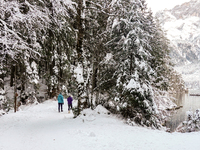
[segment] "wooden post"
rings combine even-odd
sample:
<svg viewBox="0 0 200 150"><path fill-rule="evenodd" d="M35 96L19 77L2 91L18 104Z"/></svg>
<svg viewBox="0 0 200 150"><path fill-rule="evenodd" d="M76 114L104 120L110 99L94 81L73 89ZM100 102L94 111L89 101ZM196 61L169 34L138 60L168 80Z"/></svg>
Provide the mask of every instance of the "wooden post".
<svg viewBox="0 0 200 150"><path fill-rule="evenodd" d="M17 88L16 75L16 64L15 66L15 76L14 74L15 78L14 76L15 81L14 92L14 112L18 111L17 110L17 96L18 96L17 92Z"/></svg>
<svg viewBox="0 0 200 150"><path fill-rule="evenodd" d="M15 92L14 105L15 105L14 108L14 112L18 111L17 110L17 98L18 94L16 93Z"/></svg>

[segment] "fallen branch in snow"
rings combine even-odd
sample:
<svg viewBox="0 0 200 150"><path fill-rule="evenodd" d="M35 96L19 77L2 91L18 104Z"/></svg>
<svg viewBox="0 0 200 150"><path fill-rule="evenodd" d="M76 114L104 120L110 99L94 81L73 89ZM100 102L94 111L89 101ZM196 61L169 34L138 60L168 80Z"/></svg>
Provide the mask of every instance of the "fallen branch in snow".
<svg viewBox="0 0 200 150"><path fill-rule="evenodd" d="M166 109L167 111L176 110L182 108L184 106L177 106L172 108L168 108Z"/></svg>
<svg viewBox="0 0 200 150"><path fill-rule="evenodd" d="M200 96L200 94L190 94L190 96Z"/></svg>

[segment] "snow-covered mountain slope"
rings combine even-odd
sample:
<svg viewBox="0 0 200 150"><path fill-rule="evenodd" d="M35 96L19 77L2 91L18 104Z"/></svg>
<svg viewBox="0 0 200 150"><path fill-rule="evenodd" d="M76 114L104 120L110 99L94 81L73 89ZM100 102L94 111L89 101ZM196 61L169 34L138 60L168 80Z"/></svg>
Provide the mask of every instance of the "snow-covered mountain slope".
<svg viewBox="0 0 200 150"><path fill-rule="evenodd" d="M183 74L183 78L188 86L186 87L193 88L200 88L200 85L193 87L193 82L199 82L200 80L200 73L199 75L195 72L197 71L192 71L190 70L194 70L200 66L200 8L200 0L192 0L189 2L184 3L181 5L179 5L175 7L171 10L164 10L157 13L156 16L160 21L162 26L166 32L171 44L172 50L171 56L172 60L176 66L177 70L182 74ZM194 78L198 80L194 81ZM186 69L191 69L189 70L184 70Z"/></svg>
<svg viewBox="0 0 200 150"><path fill-rule="evenodd" d="M200 89L200 63L191 63L191 64L179 66L176 66L175 69L176 70L180 73L181 73L183 78L185 82L186 87L189 89Z"/></svg>
<svg viewBox="0 0 200 150"><path fill-rule="evenodd" d="M10 113L0 117L0 150L67 150L65 149L74 150L145 150L150 150L148 149L157 150L175 150L179 149L183 150L190 149L199 149L200 145L199 141L200 137L200 132L192 133L171 133L134 126L130 126L126 124L121 120L108 113L106 109L99 105L93 112L91 109L84 110L83 114L75 119L73 119L73 115L67 113L67 105L65 104L63 113L57 113L57 101L48 100L46 102L36 105L21 107L21 110L16 113Z"/></svg>

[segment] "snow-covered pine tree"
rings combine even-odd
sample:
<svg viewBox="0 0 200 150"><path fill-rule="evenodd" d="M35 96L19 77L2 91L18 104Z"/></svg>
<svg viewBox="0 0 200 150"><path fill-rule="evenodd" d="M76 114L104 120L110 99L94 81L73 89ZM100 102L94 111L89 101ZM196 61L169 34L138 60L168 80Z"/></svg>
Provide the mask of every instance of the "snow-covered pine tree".
<svg viewBox="0 0 200 150"><path fill-rule="evenodd" d="M10 106L5 94L6 94L4 88L4 82L1 78L0 80L0 116L5 114L5 113L9 111L11 106Z"/></svg>
<svg viewBox="0 0 200 150"><path fill-rule="evenodd" d="M100 85L104 82L103 77L106 76L102 62L104 59L108 50L105 44L107 42L108 38L107 25L107 21L110 14L110 6L111 0L94 0L90 1L86 1L85 6L84 12L85 16L85 34L84 43L83 43L86 59L90 68L91 71L86 74L89 74L91 79L88 81L91 81L87 84L92 86L90 90L91 94L89 101L89 105L92 107L99 104L100 97L100 93L102 93L103 87Z"/></svg>
<svg viewBox="0 0 200 150"><path fill-rule="evenodd" d="M1 54L2 59L1 64L5 73L5 70L8 78L10 74L10 85L13 86L15 76L16 76L18 90L19 88L22 94L18 96L24 95L28 84L33 84L34 87L38 87L34 85L38 83L38 76L45 77L41 75L46 75L49 77L49 81L56 82L56 87L62 83L66 83L70 70L70 65L69 61L71 56L71 51L73 48L75 36L73 29L69 23L70 17L68 13L69 10L74 10L67 0L67 2L62 0L54 1L34 1L30 0L24 1L25 0L19 1L15 0L10 2L3 1L0 8L2 14L0 19L2 32L0 39L2 53ZM47 75L51 73L51 77ZM52 90L52 87L48 88ZM50 83L52 82L45 82Z"/></svg>
<svg viewBox="0 0 200 150"><path fill-rule="evenodd" d="M155 70L154 78L152 79L153 81L152 83L154 87L160 90L160 92L164 91L172 92L173 94L173 91L184 91L184 83L182 77L177 73L173 67L173 64L171 63L170 54L171 49L170 46L169 41L166 37L166 33L162 30L158 20L153 19L151 15L150 17L149 15L150 25L155 27L156 30L153 30L151 31L153 36L152 37L150 41L151 45L151 50L150 52L152 56L152 58L150 62L151 67Z"/></svg>
<svg viewBox="0 0 200 150"><path fill-rule="evenodd" d="M79 81L84 81L84 84L79 84L81 88L79 94L80 99L79 110L82 110L82 108L91 107L92 109L95 105L99 104L100 94L103 89L102 83L104 82L104 78L107 74L104 70L103 61L105 57L108 50L105 44L108 38L107 25L107 21L109 16L109 12L111 8L110 1L100 0L95 0L87 1L87 0L82 2L76 1L79 4L80 8L77 8L77 14L75 27L78 29L77 38L77 44L82 44L82 49L80 50L77 49L77 53L81 53L81 58L77 68L81 68L82 72L79 74L83 75L82 79L84 79ZM77 45L77 48L81 47ZM80 18L81 15L82 21Z"/></svg>
<svg viewBox="0 0 200 150"><path fill-rule="evenodd" d="M156 116L156 106L154 100L154 95L152 87L152 76L155 72L151 66L150 63L152 57L151 50L151 45L150 40L153 35L148 31L157 30L148 24L148 13L146 10L145 1L141 0L124 0L126 1L117 0L113 6L115 9L116 17L113 18L113 23L111 35L111 40L109 43L111 50L112 48L114 60L120 63L116 66L117 82L117 90L114 101L115 107L121 112L124 117L129 118L140 125L144 125L153 127L158 128L160 127L159 122Z"/></svg>
<svg viewBox="0 0 200 150"><path fill-rule="evenodd" d="M84 21L84 15L83 11L84 7L84 1L82 0L74 0L72 1L76 3L75 9L76 11L74 18L74 28L76 32L76 40L75 47L76 51L74 53L74 60L75 58L73 69L74 72L73 73L75 77L75 81L74 84L76 85L77 93L78 104L76 108L74 108L74 112L75 116L78 116L83 108L85 108L85 107L87 103L84 96L85 91L84 86L84 81L83 76L84 66L83 47L84 29L84 24L83 19Z"/></svg>
<svg viewBox="0 0 200 150"><path fill-rule="evenodd" d="M195 132L200 130L200 109L197 109L195 112L191 111L187 111L187 120L182 122L177 128L176 131L184 133L187 132Z"/></svg>
<svg viewBox="0 0 200 150"><path fill-rule="evenodd" d="M160 27L158 23L154 23L154 20L150 17L149 16L149 20L151 20L150 26L154 26L154 30L151 32L152 36L151 40L150 38L151 49L150 54L151 52L152 57L150 61L150 64L153 69L154 71L155 69L155 73L153 74L154 78L152 78L153 82L152 83L154 87L161 90L168 91L169 85L169 80L168 76L170 73L170 69L172 69L172 65L170 61L170 55L169 57L170 52L169 43L168 39L167 39L165 34L161 28Z"/></svg>
<svg viewBox="0 0 200 150"><path fill-rule="evenodd" d="M5 106L7 106L6 102L8 101L6 100L4 95L5 93L5 91L4 90L0 88L0 116L5 114L6 113L5 110Z"/></svg>
<svg viewBox="0 0 200 150"><path fill-rule="evenodd" d="M17 80L16 85L20 90L22 95L25 91L26 85L29 81L30 77L33 82L36 79L38 79L36 75L29 72L31 67L32 62L39 56L38 49L39 51L40 47L35 37L36 37L37 29L44 26L37 20L41 19L41 15L36 15L41 13L41 11L37 9L33 6L27 1L12 1L10 2L4 1L1 5L1 9L2 17L1 15L2 31L1 38L2 48L4 52L3 56L6 60L3 65L7 67L7 78L10 74L10 84L12 87L15 76ZM44 19L42 23L45 23ZM21 100L22 98L20 94Z"/></svg>
<svg viewBox="0 0 200 150"><path fill-rule="evenodd" d="M169 113L166 108L169 108L173 106L175 107L177 105L173 103L172 98L169 93L170 92L174 90L172 90L175 85L180 87L183 86L181 89L185 86L180 82L176 82L172 81L172 76L174 76L176 71L174 69L171 62L170 57L170 50L169 41L166 37L165 33L161 28L158 22L158 20L156 20L152 17L152 13L150 12L147 16L146 30L152 35L150 39L149 40L151 47L149 52L151 53L151 59L149 60L149 64L154 71L154 72L151 76L151 82L152 88L154 95L154 100L156 104L157 108L157 115L161 124L165 123L166 119L169 115Z"/></svg>
<svg viewBox="0 0 200 150"><path fill-rule="evenodd" d="M75 43L75 33L70 22L70 15L68 12L72 11L71 6L65 1L61 0L59 1L53 1L45 2L46 7L44 8L47 8L46 14L50 19L48 23L48 25L45 29L41 31L41 35L38 37L42 48L42 56L40 62L40 71L39 71L42 78L45 78L47 86L48 86L48 94L50 98L51 98L57 95L62 89L62 85L68 86L71 81L71 77L70 73L71 69L71 57ZM64 92L68 93L68 91Z"/></svg>

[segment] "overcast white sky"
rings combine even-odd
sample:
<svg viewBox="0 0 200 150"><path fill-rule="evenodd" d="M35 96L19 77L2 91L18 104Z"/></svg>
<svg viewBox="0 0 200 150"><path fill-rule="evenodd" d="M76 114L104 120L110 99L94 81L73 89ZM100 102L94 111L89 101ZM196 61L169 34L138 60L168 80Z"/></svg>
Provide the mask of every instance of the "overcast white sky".
<svg viewBox="0 0 200 150"><path fill-rule="evenodd" d="M164 10L165 8L170 9L177 5L181 5L182 3L190 1L191 0L146 0L146 1L148 5L148 7L151 7L151 9L154 13L159 10Z"/></svg>

